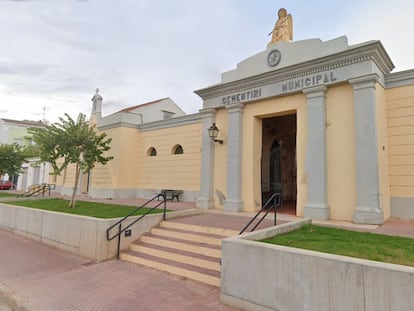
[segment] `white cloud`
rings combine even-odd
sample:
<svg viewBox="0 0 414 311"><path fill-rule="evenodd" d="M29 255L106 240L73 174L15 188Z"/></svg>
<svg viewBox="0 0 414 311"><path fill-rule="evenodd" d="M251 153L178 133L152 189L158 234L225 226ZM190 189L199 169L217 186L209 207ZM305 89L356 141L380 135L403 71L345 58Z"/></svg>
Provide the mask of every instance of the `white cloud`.
<svg viewBox="0 0 414 311"><path fill-rule="evenodd" d="M412 44L406 34L413 28L411 15L413 4L399 0L391 2L380 0L353 1L342 2L318 0L312 1L303 0L289 1L263 0L259 1L243 0L177 0L173 1L155 0L93 0L85 1L63 0L40 0L36 1L0 1L0 36L3 42L0 54L0 92L1 112L0 116L19 119L37 119L45 106L47 119L55 120L66 112L75 117L78 112L90 114L92 94L98 86L104 98L103 110L105 114L126 107L169 96L188 113L196 112L202 107L201 99L192 92L220 81L220 73L234 68L238 62L264 49L269 39L267 35L273 27L279 7L286 7L294 18L295 40L319 37L326 40L346 34L352 44L373 39L381 39L399 69L411 67Z"/></svg>

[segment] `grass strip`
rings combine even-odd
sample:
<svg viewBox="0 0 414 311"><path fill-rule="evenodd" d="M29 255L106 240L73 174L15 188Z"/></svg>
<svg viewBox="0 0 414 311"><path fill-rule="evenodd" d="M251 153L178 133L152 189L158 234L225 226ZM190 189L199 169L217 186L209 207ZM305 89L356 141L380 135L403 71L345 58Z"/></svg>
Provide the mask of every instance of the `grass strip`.
<svg viewBox="0 0 414 311"><path fill-rule="evenodd" d="M335 228L311 225L306 225L299 229L282 235L280 235L261 241L263 242L310 250L365 259L384 262L410 266L414 266L414 239L397 236L393 236L363 232L359 232Z"/></svg>
<svg viewBox="0 0 414 311"><path fill-rule="evenodd" d="M68 200L58 199L43 199L41 200L10 201L5 203L9 204L32 208L78 215L107 219L121 217L125 216L138 207L132 206L111 204L82 201L77 201L75 208L68 208ZM133 215L141 215L151 209L149 208L143 208ZM159 213L163 212L162 206L159 207L150 213Z"/></svg>
<svg viewBox="0 0 414 311"><path fill-rule="evenodd" d="M13 194L5 192L0 192L0 198L3 198L16 197L16 194Z"/></svg>

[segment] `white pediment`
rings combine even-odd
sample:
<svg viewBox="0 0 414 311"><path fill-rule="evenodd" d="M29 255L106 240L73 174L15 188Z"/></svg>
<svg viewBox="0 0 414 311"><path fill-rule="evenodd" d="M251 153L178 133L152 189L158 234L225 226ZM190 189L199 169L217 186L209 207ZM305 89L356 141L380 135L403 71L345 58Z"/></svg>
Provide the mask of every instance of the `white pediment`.
<svg viewBox="0 0 414 311"><path fill-rule="evenodd" d="M348 41L346 36L342 36L331 40L323 42L321 39L312 39L289 42L282 41L268 45L266 50L259 53L244 60L237 64L237 68L226 72L222 73L221 83L226 83L242 79L267 72L277 70L330 55L333 55L361 45L372 43L372 41L357 45L352 46L348 45ZM280 62L275 66L270 66L268 63L268 54L274 50L279 50L281 57Z"/></svg>

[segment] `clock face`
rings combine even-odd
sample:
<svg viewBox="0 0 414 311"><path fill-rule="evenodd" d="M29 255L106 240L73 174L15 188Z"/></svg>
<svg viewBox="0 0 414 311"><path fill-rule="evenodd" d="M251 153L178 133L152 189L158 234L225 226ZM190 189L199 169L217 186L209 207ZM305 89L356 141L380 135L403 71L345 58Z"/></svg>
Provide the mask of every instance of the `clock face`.
<svg viewBox="0 0 414 311"><path fill-rule="evenodd" d="M281 54L279 50L272 50L268 55L268 60L267 58L268 64L268 65L273 67L277 65L280 62L281 58Z"/></svg>

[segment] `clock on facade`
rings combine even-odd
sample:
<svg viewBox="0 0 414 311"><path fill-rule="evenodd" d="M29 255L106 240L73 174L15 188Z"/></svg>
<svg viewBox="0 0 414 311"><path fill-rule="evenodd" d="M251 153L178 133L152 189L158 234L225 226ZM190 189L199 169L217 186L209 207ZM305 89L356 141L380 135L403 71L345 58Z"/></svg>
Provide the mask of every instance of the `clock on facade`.
<svg viewBox="0 0 414 311"><path fill-rule="evenodd" d="M281 55L280 51L275 49L276 50L272 50L268 55L267 62L268 60L268 65L273 67L277 65L280 61L281 59Z"/></svg>

